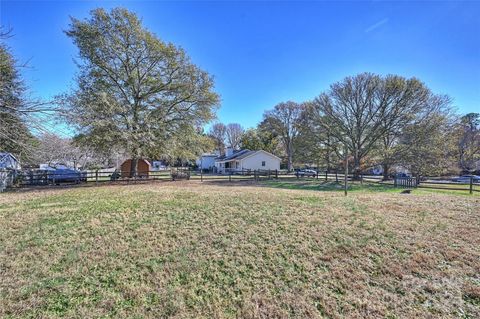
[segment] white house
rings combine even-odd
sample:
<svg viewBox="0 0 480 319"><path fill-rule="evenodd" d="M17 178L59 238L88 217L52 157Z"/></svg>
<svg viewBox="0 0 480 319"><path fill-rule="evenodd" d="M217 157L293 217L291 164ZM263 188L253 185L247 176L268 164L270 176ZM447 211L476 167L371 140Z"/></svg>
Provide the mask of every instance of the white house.
<svg viewBox="0 0 480 319"><path fill-rule="evenodd" d="M217 154L202 154L199 159L197 159L196 163L199 168L203 170L213 170L215 167L215 159L220 156Z"/></svg>
<svg viewBox="0 0 480 319"><path fill-rule="evenodd" d="M11 153L5 152L0 152L0 169L7 169L20 170L21 168L19 161Z"/></svg>
<svg viewBox="0 0 480 319"><path fill-rule="evenodd" d="M215 167L218 173L224 173L230 171L253 170L279 170L281 159L278 157L268 152L262 150L252 151L247 149L236 151L230 148L228 148L225 155L215 158Z"/></svg>

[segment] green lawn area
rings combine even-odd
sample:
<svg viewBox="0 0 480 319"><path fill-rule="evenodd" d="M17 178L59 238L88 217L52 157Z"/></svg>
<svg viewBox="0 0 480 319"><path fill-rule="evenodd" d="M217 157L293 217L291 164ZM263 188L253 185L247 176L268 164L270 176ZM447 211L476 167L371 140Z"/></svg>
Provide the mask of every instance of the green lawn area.
<svg viewBox="0 0 480 319"><path fill-rule="evenodd" d="M308 179L304 180L288 179L270 180L262 181L260 185L275 188L305 190L319 191L336 192L344 192L344 185L341 179L338 183L334 181L327 181ZM394 188L391 183L365 182L361 183L358 181L353 182L349 181L347 191L355 193L385 192L392 193L400 193L405 190L401 188ZM430 194L435 193L440 194L457 195L480 196L480 192L475 192L471 195L468 190L468 185L429 185L437 188L419 188L411 190L413 194ZM475 184L474 189L479 189L479 186ZM461 189L463 190L453 190L453 188Z"/></svg>
<svg viewBox="0 0 480 319"><path fill-rule="evenodd" d="M345 317L386 318L480 318L480 196L461 196L460 193L416 190L411 194L399 194L400 190L384 186L354 185L348 197L344 197L341 188L334 183L323 185L268 181L255 186L246 182L224 185L195 182L163 182L133 185L113 185L42 190L0 194L0 318L341 318Z"/></svg>

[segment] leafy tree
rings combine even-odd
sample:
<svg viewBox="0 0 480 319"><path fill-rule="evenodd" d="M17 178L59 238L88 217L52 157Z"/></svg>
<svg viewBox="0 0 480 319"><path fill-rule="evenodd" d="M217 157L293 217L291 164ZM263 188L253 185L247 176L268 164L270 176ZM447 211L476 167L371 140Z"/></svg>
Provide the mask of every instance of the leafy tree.
<svg viewBox="0 0 480 319"><path fill-rule="evenodd" d="M0 151L5 151L10 152L22 159L27 159L31 158L32 153L31 149L35 140L29 129L27 122L30 114L39 111L39 103L31 101L26 98L26 87L19 70L20 66L10 52L6 44L3 42L0 43ZM3 40L8 37L8 32L2 32L0 28L0 39Z"/></svg>
<svg viewBox="0 0 480 319"><path fill-rule="evenodd" d="M271 110L264 113L264 125L276 135L280 138L286 154L287 156L287 167L290 172L293 168L294 141L298 134L301 115L304 105L290 101L278 104Z"/></svg>
<svg viewBox="0 0 480 319"><path fill-rule="evenodd" d="M270 131L263 128L263 124L261 122L257 128L253 128L246 130L242 137L241 143L243 148L251 150L263 150L269 152L273 154L279 154L279 145L278 138Z"/></svg>
<svg viewBox="0 0 480 319"><path fill-rule="evenodd" d="M455 149L455 141L451 132L452 128L451 121L447 115L441 112L436 112L431 114L423 121L409 125L405 128L400 140L399 146L400 151L399 164L407 168L414 176L430 176L447 174L452 172L456 168Z"/></svg>
<svg viewBox="0 0 480 319"><path fill-rule="evenodd" d="M84 135L83 142L104 149L120 148L125 150L131 157L133 162L131 175L136 175L138 159L159 152L176 152L170 148L183 147L181 141L185 140L186 136L198 134L198 129L213 118L216 105L220 102L218 95L213 92L213 80L207 73L191 63L185 52L172 44L166 43L144 28L136 15L124 9L116 8L107 13L104 9L94 9L90 17L84 21L72 18L70 27L66 33L78 47L80 56L79 73L77 80L77 87L71 94L63 96L61 100L65 117Z"/></svg>
<svg viewBox="0 0 480 319"><path fill-rule="evenodd" d="M299 122L299 131L298 135L294 141L295 147L295 158L297 162L302 162L306 164L313 164L319 167L323 166L327 171L336 166L340 159L338 157L341 152L337 149L339 145L326 128L322 124L322 116L317 104L309 102L304 104L304 107Z"/></svg>
<svg viewBox="0 0 480 319"><path fill-rule="evenodd" d="M477 168L477 164L480 160L480 113L469 113L461 117L459 122L455 128L455 132L457 135L459 165L461 169L466 172L473 172Z"/></svg>

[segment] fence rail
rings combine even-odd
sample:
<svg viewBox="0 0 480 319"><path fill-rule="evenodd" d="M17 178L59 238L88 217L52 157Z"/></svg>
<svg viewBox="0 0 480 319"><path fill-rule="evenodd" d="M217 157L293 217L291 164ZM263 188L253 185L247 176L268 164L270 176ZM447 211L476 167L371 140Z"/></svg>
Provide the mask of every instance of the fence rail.
<svg viewBox="0 0 480 319"><path fill-rule="evenodd" d="M15 183L15 187L28 187L58 185L118 183L139 183L147 181L175 181L184 179L205 182L227 182L248 181L255 182L268 180L289 181L301 180L308 181L326 181L342 183L344 179L344 174L340 172L319 172L309 175L297 172L288 172L284 170L231 170L222 174L191 170L185 167L180 167L167 170L142 172L136 176L130 177L130 172L97 170L92 170L81 172L69 172L65 173L42 170L21 172L14 177L9 175L9 185L1 181L5 180L0 170L0 190ZM402 188L424 188L446 190L468 191L471 193L480 192L480 184L471 180L469 184L446 181L423 181L419 179L410 177L398 177L391 181L383 181L382 176L374 175L359 175L358 183L379 183L383 185ZM353 176L349 174L346 179L350 182L354 180Z"/></svg>

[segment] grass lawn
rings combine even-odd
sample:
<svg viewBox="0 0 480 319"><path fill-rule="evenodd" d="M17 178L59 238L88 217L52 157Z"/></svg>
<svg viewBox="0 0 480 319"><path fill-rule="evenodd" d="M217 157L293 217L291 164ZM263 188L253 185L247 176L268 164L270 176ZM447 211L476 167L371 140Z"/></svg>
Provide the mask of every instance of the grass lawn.
<svg viewBox="0 0 480 319"><path fill-rule="evenodd" d="M0 194L0 318L166 318L336 318L351 317L384 318L480 318L480 197L420 191L409 194L398 194L399 190L355 186L347 198L333 184L318 192L305 187L263 183L264 188L248 185L226 186L195 182L167 182L124 186L85 187Z"/></svg>
<svg viewBox="0 0 480 319"><path fill-rule="evenodd" d="M269 187L285 189L310 190L319 191L335 191L344 192L344 186L343 181L339 180L339 182L332 181L312 180L314 179L298 180L294 179L286 180L279 179L277 180L274 179L270 180L265 180L260 183L260 185ZM394 188L392 184L373 182L367 182L361 183L357 181L354 182L348 181L348 192L359 193L379 192L400 193L405 190L401 188ZM480 196L480 192L476 191L471 194L470 195L468 185L435 185L436 188L431 188L423 187L410 190L415 194L430 194L434 193L439 194L457 195ZM475 184L474 189L478 190L479 186Z"/></svg>

